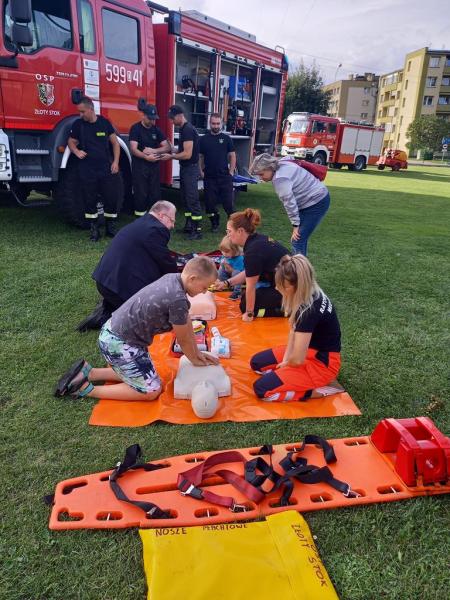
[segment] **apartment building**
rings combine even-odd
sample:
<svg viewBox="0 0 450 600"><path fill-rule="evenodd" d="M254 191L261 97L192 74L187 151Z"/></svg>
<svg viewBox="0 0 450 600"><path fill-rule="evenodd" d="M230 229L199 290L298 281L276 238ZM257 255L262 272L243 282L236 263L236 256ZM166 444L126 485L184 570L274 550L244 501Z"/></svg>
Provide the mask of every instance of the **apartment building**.
<svg viewBox="0 0 450 600"><path fill-rule="evenodd" d="M372 73L365 73L361 75L350 74L346 80L340 80L323 86L323 90L330 93L330 99L328 113L329 116L341 118L344 120L371 123L375 123L377 99L378 83L379 77Z"/></svg>
<svg viewBox="0 0 450 600"><path fill-rule="evenodd" d="M380 76L376 120L376 124L385 126L384 147L406 149L407 138L406 132L411 122L420 115L436 115L446 119L450 119L450 50L435 50L423 48L406 54L403 68Z"/></svg>

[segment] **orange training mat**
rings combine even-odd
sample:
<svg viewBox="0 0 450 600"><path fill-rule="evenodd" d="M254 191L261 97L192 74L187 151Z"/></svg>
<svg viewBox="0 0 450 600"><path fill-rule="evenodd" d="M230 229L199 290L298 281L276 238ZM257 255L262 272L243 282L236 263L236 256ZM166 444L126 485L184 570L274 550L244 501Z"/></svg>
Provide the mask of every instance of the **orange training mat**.
<svg viewBox="0 0 450 600"><path fill-rule="evenodd" d="M349 394L345 392L319 399L310 399L306 402L280 403L271 403L258 400L254 393L252 385L257 377L250 369L249 362L252 355L261 350L286 343L288 332L288 320L281 318L259 318L250 323L242 322L237 301L233 301L221 294L216 294L218 317L209 324L217 326L223 336L231 339L231 358L220 361L230 377L232 384L232 396L219 399L220 404L215 416L205 422L217 422L232 421L236 422L342 416L347 415L361 415L360 411L353 401ZM175 399L173 395L173 382L176 375L179 359L170 355L169 350L172 339L172 332L156 336L151 348L151 355L157 370L163 380L165 389L158 399L152 402L133 402L106 400L100 400L94 407L89 421L89 425L127 427L135 427L147 425L156 421L164 421L176 424L204 423L205 421L196 417L191 408L190 400Z"/></svg>
<svg viewBox="0 0 450 600"><path fill-rule="evenodd" d="M245 508L245 512L232 512L229 508L181 494L177 486L177 476L204 461L218 452L203 452L153 461L165 467L154 471L130 470L117 480L128 499L151 502L170 514L171 518L153 519L138 507L116 499L108 480L111 470L66 480L57 484L49 525L50 529L114 529L130 527L151 528L203 525L251 520L292 508L299 512L401 500L422 496L450 493L450 452L445 446L450 447L450 440L441 436L443 450L426 450L435 444L431 435L428 440L411 443L411 447L419 448L414 457L405 455L404 439L384 436L383 428L389 419L379 425L372 436L329 440L337 460L328 466L334 477L348 484L359 496L347 497L326 483L304 483L294 480L294 487L288 506L279 506L281 492L277 490L267 494L259 504L249 501L243 493L222 479L218 473L205 477L202 489L223 496L231 496L237 504ZM408 487L396 471L406 458L412 470L436 475L430 484L416 483L417 474L413 475L415 486ZM310 443L299 455L313 465L321 466L325 464L322 449ZM287 453L300 449L301 443L273 446L272 460L275 470L281 473L279 463ZM220 469L229 469L242 476L244 472L243 462L220 464ZM256 448L238 450L246 460L254 459L262 449ZM412 424L427 419L407 420ZM267 455L262 454L262 458L267 461ZM428 460L422 465L424 455ZM379 433L391 446L381 439Z"/></svg>

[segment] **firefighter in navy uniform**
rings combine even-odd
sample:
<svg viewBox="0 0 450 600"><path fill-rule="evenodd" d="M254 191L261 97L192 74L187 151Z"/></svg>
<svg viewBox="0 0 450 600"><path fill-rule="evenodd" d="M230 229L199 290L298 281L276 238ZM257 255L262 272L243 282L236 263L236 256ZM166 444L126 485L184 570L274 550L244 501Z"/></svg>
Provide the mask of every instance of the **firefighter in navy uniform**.
<svg viewBox="0 0 450 600"><path fill-rule="evenodd" d="M79 160L79 169L84 201L85 217L90 223L90 240L96 242L100 239L98 220L97 199L100 192L104 207L105 227L107 237L114 237L116 230L115 224L117 219L120 196L122 188L119 171L120 146L112 125L109 120L95 113L94 105L91 99L84 95L76 106L81 117L74 122L69 135L68 144L71 151ZM111 158L111 147L114 155Z"/></svg>
<svg viewBox="0 0 450 600"><path fill-rule="evenodd" d="M211 221L212 232L218 232L220 220L217 204L221 202L228 218L233 212L233 187L232 176L236 167L236 155L231 137L222 132L222 120L219 113L212 113L210 119L210 131L200 138L200 173L204 180L204 187L206 212Z"/></svg>
<svg viewBox="0 0 450 600"><path fill-rule="evenodd" d="M171 154L165 154L161 155L161 160L167 160L172 159L179 160L180 166L180 182L182 197L184 202L186 223L185 221L184 231L190 240L202 239L202 210L199 198L198 181L200 174L198 163L199 157L199 136L194 126L188 122L181 107L177 105L172 105L169 109L168 117L172 120L175 126L179 127L179 133L178 152Z"/></svg>
<svg viewBox="0 0 450 600"><path fill-rule="evenodd" d="M149 104L142 111L142 120L132 125L129 135L130 147L132 155L132 173L134 200L134 214L138 217L143 216L151 208L153 204L161 199L160 172L160 155L171 151L171 147L165 135L156 125L156 121L159 117L155 106Z"/></svg>

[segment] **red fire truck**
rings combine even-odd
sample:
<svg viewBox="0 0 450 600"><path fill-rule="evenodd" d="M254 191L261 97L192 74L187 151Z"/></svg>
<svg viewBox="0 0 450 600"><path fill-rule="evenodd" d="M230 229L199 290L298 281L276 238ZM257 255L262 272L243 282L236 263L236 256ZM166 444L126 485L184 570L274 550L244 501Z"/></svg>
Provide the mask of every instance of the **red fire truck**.
<svg viewBox="0 0 450 600"><path fill-rule="evenodd" d="M369 165L375 165L379 157L383 142L384 128L368 125L346 122L339 119L310 113L294 112L284 121L281 152L282 156L291 155L295 157L312 161L319 164L328 164L335 168L340 168L346 164L349 170L361 171Z"/></svg>
<svg viewBox="0 0 450 600"><path fill-rule="evenodd" d="M121 168L126 189L130 190L130 155L127 143L130 125L139 119L137 109L147 102L156 104L161 118L158 124L172 141L178 137L167 117L167 108L174 102L183 106L187 117L201 133L206 131L210 112L218 112L224 117L225 130L233 136L241 174L256 151L273 151L278 137L287 76L287 60L282 48L274 50L257 43L254 36L195 11L173 11L149 1L137 0L0 0L1 14L0 59L0 183L14 194L19 203L24 203L30 192L36 190L54 196L64 218L76 224L83 222L76 163L67 146L68 133L77 114L75 104L84 93L93 99L97 112L110 119L118 134L121 147ZM178 161L169 161L163 165L163 182L170 186L177 177Z"/></svg>

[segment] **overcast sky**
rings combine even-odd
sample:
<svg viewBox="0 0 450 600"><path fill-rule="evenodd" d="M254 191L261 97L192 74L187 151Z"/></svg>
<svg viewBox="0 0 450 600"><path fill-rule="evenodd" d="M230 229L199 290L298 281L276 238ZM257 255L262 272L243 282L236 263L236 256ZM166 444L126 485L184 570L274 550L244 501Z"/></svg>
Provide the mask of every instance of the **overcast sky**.
<svg viewBox="0 0 450 600"><path fill-rule="evenodd" d="M405 53L427 46L434 49L450 48L450 0L241 0L161 0L161 4L173 9L187 10L194 9L256 35L258 41L273 47L278 44L285 48L291 64L302 61L309 66L314 60L325 82L346 78L351 73L370 71L381 74L403 67Z"/></svg>

